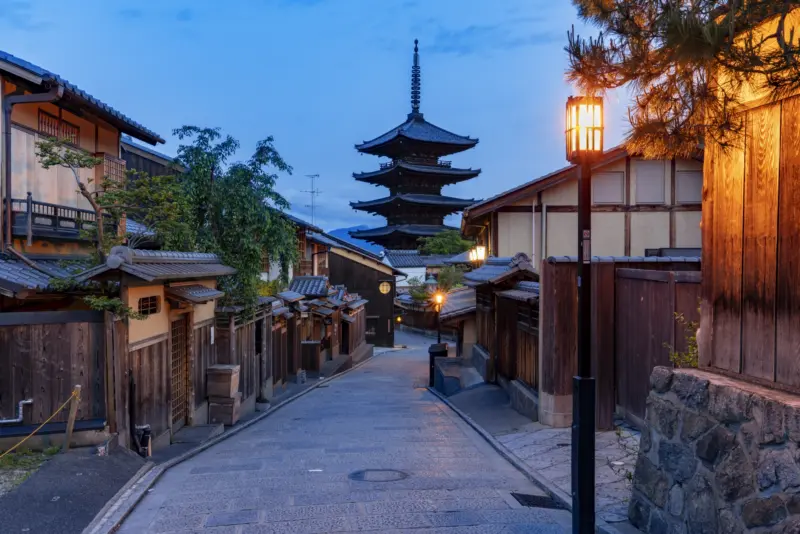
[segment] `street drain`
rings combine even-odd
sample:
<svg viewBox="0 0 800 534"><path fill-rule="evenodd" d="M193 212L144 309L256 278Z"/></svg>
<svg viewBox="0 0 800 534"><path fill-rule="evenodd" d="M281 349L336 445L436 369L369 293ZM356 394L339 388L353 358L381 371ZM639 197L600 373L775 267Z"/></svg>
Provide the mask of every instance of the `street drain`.
<svg viewBox="0 0 800 534"><path fill-rule="evenodd" d="M374 482L390 482L402 480L408 478L408 474L401 471L389 469L367 469L354 472L348 475L348 478L355 481Z"/></svg>
<svg viewBox="0 0 800 534"><path fill-rule="evenodd" d="M521 494L512 492L511 494L522 506L538 508L559 509L563 509L562 505L550 497L544 496Z"/></svg>

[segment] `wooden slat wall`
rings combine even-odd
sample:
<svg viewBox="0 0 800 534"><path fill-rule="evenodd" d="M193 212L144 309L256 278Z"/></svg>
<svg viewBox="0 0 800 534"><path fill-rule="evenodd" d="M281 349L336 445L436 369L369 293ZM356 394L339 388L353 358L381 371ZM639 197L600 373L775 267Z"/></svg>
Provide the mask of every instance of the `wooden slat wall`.
<svg viewBox="0 0 800 534"><path fill-rule="evenodd" d="M800 96L747 110L745 136L739 145L725 150L711 142L706 147L703 241L704 267L704 320L708 327L709 347L702 352L701 366L762 384L795 390L800 387L800 331L797 327L800 315L800 173Z"/></svg>
<svg viewBox="0 0 800 534"><path fill-rule="evenodd" d="M82 385L82 396L78 411L78 420L105 418L106 402L106 354L104 340L105 327L101 319L96 322L83 322L4 326L0 327L0 418L16 418L19 401L33 398L33 406L25 408L24 424L34 424L44 422L70 395L74 385ZM52 421L65 421L68 413L62 410Z"/></svg>
<svg viewBox="0 0 800 534"><path fill-rule="evenodd" d="M540 301L542 348L541 356L546 364L542 366L541 391L553 395L567 395L572 393L572 379L577 369L577 304L576 263L557 263L543 262L540 290Z"/></svg>
<svg viewBox="0 0 800 534"><path fill-rule="evenodd" d="M292 375L296 374L301 365L302 359L301 349L302 333L305 320L297 317L287 321L288 349L289 353L288 360L287 372Z"/></svg>
<svg viewBox="0 0 800 534"><path fill-rule="evenodd" d="M211 329L213 326L213 320L194 326L193 346L194 366L194 407L197 408L205 402L207 397L207 385L206 374L209 366L217 364L215 348L211 343Z"/></svg>
<svg viewBox="0 0 800 534"><path fill-rule="evenodd" d="M742 286L744 290L742 296L742 373L753 377L774 381L775 363L775 286L776 276L778 191L780 124L780 103L760 108L748 113L747 128L747 149L745 153L743 253Z"/></svg>
<svg viewBox="0 0 800 534"><path fill-rule="evenodd" d="M137 425L149 424L154 438L170 428L171 401L170 382L171 369L169 340L163 340L130 352L129 359L135 385L135 400L133 408L135 415L132 426Z"/></svg>
<svg viewBox="0 0 800 534"><path fill-rule="evenodd" d="M776 376L778 383L795 388L800 387L800 360L797 356L800 352L800 328L798 328L798 316L800 316L800 98L791 98L782 102L781 150L780 159L780 180L778 196L778 253L776 284Z"/></svg>
<svg viewBox="0 0 800 534"><path fill-rule="evenodd" d="M497 314L496 335L498 339L496 361L496 372L508 380L512 380L516 378L517 341L517 301L509 299L504 299L498 298L496 303L497 307Z"/></svg>

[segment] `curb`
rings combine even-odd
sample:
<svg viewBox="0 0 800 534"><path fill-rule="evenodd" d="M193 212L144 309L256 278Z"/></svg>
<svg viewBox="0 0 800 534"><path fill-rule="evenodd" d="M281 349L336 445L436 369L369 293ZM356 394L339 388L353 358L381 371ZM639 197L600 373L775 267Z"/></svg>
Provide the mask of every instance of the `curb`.
<svg viewBox="0 0 800 534"><path fill-rule="evenodd" d="M266 411L245 422L241 426L235 427L162 464L156 465L148 461L103 508L88 526L83 530L82 534L109 534L115 531L156 482L168 469L187 460L226 439L254 425L284 406L311 392L321 385L345 375L350 372L357 369L381 355L394 351L394 349L388 349L356 364L352 367L337 374L317 381L314 385L272 406Z"/></svg>
<svg viewBox="0 0 800 534"><path fill-rule="evenodd" d="M447 406L471 427L503 457L513 465L516 469L524 474L529 480L537 485L568 510L572 514L572 499L571 495L560 489L527 465L479 425L468 415L454 405L444 396L433 388L427 387L429 391ZM603 534L622 534L620 530L596 516L596 532Z"/></svg>

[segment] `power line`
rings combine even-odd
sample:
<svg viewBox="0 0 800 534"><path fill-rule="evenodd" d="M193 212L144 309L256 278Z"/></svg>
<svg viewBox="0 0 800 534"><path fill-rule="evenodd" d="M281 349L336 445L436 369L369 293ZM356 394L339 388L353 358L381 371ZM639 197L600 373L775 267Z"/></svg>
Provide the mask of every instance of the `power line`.
<svg viewBox="0 0 800 534"><path fill-rule="evenodd" d="M318 190L316 187L316 181L319 177L319 174L313 174L309 175L305 175L311 180L311 189L302 191L300 192L309 193L311 197L311 203L304 206L311 208L311 221L314 226L315 224L316 197L320 195L322 191Z"/></svg>

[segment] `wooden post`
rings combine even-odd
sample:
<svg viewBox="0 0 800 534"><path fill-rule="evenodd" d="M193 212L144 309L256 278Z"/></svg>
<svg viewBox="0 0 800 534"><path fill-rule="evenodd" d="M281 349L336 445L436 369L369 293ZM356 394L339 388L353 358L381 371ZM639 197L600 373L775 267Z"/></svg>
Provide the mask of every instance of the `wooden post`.
<svg viewBox="0 0 800 534"><path fill-rule="evenodd" d="M62 450L65 453L69 448L74 426L75 420L77 415L78 405L80 401L81 385L74 385L73 396L71 403L65 435L65 439Z"/></svg>
<svg viewBox="0 0 800 534"><path fill-rule="evenodd" d="M32 193L27 191L26 206L27 216L26 223L27 245L32 247L32 224L33 220L32 197Z"/></svg>
<svg viewBox="0 0 800 534"><path fill-rule="evenodd" d="M105 312L104 317L105 369L105 415L109 426L110 432L115 433L118 431L117 426L117 422L115 398L115 379L116 351L117 341L114 335L114 315L110 312Z"/></svg>

